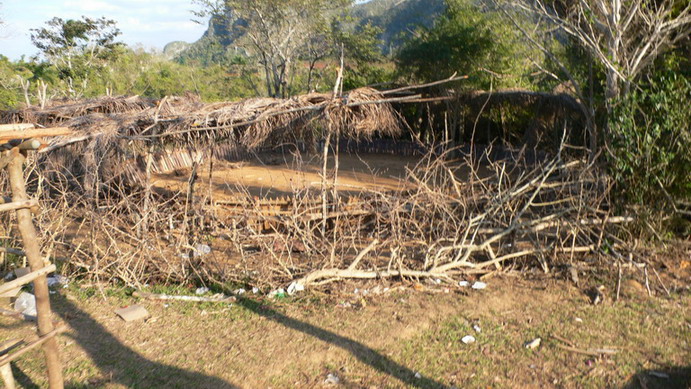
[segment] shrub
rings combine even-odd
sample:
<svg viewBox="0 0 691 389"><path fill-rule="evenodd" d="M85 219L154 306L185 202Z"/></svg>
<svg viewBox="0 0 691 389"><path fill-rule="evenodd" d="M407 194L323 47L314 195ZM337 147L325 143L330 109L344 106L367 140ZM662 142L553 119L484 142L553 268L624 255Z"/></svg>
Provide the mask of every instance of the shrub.
<svg viewBox="0 0 691 389"><path fill-rule="evenodd" d="M689 211L684 209L691 200L691 131L689 127L691 120L691 81L673 74L660 77L641 90L635 90L615 104L609 123L611 142L610 165L615 182L620 205L634 209L644 226L685 234L689 233Z"/></svg>

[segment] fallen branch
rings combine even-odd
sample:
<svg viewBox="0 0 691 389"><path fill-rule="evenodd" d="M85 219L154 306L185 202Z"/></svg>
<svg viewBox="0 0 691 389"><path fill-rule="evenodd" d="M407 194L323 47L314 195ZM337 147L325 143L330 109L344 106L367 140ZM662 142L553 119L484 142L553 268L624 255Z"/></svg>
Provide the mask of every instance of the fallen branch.
<svg viewBox="0 0 691 389"><path fill-rule="evenodd" d="M157 294L139 291L133 292L133 296L152 300L172 300L176 301L199 302L209 302L228 303L232 303L236 301L236 297L232 296L218 295L209 297L199 296L174 295L162 294Z"/></svg>

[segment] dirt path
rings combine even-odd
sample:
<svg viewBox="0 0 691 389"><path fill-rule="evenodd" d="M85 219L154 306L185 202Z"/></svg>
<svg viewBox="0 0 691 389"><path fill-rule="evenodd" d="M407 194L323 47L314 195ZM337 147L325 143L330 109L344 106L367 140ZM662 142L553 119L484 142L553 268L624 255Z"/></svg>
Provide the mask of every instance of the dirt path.
<svg viewBox="0 0 691 389"><path fill-rule="evenodd" d="M291 194L299 190L312 189L319 190L321 183L322 163L316 155L304 162L278 161L272 164L262 164L258 162L230 163L221 161L215 162L211 183L216 198L220 199L234 196L239 192L239 188L246 188L252 196L279 196ZM363 189L394 190L402 189L405 184L400 181L406 176L406 170L419 161L417 157L405 157L380 154L353 155L345 154L340 157L338 179L339 190L347 192L358 192ZM184 172L161 174L155 176L153 182L156 187L172 191L185 191L189 172ZM209 187L209 168L207 164L200 170L197 191L205 194Z"/></svg>
<svg viewBox="0 0 691 389"><path fill-rule="evenodd" d="M251 388L326 387L325 381L329 374L339 377L339 387L355 388L420 387L623 387L630 382L635 388L644 379L646 387L686 387L691 353L691 297L687 289L669 299L649 298L633 290L618 304L591 305L582 291L561 280L490 279L486 290L452 288L446 294L442 285L423 286L370 284L366 286L341 285L334 296L314 292L297 299L272 300L251 295L232 305L142 302L153 316L145 322L125 323L113 314L113 309L138 302L121 290L105 289L106 301L97 289L62 288L54 297L58 313L70 325L70 331L60 338L66 377L72 387ZM14 366L14 371L26 388L44 384L41 353L33 352ZM567 338L580 348L617 348L617 355L596 358L559 349L550 334ZM2 338L31 334L30 326L1 316ZM525 349L524 343L540 336L543 344L535 350ZM645 372L651 370L671 375L668 379L657 378ZM473 334L477 342L465 345L460 338ZM482 332L476 332L472 325L478 325ZM374 293L389 288L385 294Z"/></svg>

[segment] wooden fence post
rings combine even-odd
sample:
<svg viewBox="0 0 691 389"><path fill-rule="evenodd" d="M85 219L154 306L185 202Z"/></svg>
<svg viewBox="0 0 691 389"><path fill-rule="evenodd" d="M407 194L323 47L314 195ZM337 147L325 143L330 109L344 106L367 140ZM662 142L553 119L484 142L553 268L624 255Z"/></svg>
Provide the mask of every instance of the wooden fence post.
<svg viewBox="0 0 691 389"><path fill-rule="evenodd" d="M32 221L31 209L23 208L16 211L19 231L21 235L27 260L33 272L40 270L46 265L41 255L37 233ZM52 321L48 287L45 274L33 281L37 308L39 336L44 336L53 332L54 328ZM10 151L12 156L7 166L14 202L20 202L29 200L26 191L23 170L23 164L26 159L24 153L15 149ZM56 338L53 336L46 340L43 346L48 372L48 381L50 389L62 389L64 385Z"/></svg>

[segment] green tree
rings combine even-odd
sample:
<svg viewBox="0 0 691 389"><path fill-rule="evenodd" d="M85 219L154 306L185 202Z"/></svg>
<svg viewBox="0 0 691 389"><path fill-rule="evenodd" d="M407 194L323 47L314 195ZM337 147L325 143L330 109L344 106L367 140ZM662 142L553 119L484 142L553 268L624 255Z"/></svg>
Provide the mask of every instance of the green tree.
<svg viewBox="0 0 691 389"><path fill-rule="evenodd" d="M288 84L298 59L315 36L323 32L331 14L345 11L350 4L349 0L285 0L281 1L271 0L195 0L195 3L201 6L201 10L196 12L196 16L211 16L216 23L221 22L233 29L240 30L247 41L250 53L262 68L266 93L270 96L285 97L290 89Z"/></svg>
<svg viewBox="0 0 691 389"><path fill-rule="evenodd" d="M446 0L447 8L431 28L421 27L417 30L415 36L406 42L396 56L396 61L402 74L417 81L431 81L450 76L455 73L464 74L474 74L475 84L479 87L487 87L492 74L499 75L510 74L520 77L527 67L526 63L525 46L519 43L513 30L499 14L490 9L484 8L468 0ZM505 84L515 84L516 80L506 79Z"/></svg>
<svg viewBox="0 0 691 389"><path fill-rule="evenodd" d="M84 17L80 20L70 19L66 20L56 17L46 22L46 26L36 29L32 29L31 38L33 43L48 61L57 68L60 79L66 83L68 96L77 97L86 89L90 76L95 69L102 67L119 52L123 45L115 40L120 34L115 21L104 18L95 19Z"/></svg>

